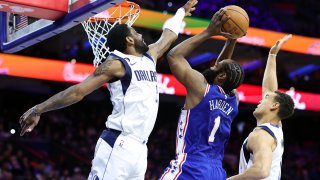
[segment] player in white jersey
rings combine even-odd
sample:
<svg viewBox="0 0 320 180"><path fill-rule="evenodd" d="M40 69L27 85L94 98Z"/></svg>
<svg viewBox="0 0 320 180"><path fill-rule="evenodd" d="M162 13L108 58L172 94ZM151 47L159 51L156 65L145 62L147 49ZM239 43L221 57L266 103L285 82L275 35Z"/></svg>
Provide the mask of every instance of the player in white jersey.
<svg viewBox="0 0 320 180"><path fill-rule="evenodd" d="M147 148L146 143L155 123L158 109L158 102L159 95L157 85L156 60L163 55L177 38L184 16L189 15L194 10L198 0L189 0L164 26L163 32L159 40L151 45L147 46L144 41L141 34L137 33L133 28L123 24L118 25L111 29L107 37L107 43L111 52L105 61L87 78L82 82L67 89L55 95L30 109L21 116L20 123L22 128L21 135L32 131L39 121L42 113L62 108L80 101L83 97L107 83L111 95L111 99L113 106L113 110L106 123L106 128L101 135L96 145L94 158L92 162L92 167L88 179L100 180L105 179L111 180L116 179L144 179L144 175L147 167Z"/></svg>
<svg viewBox="0 0 320 180"><path fill-rule="evenodd" d="M291 35L287 35L279 40L277 42L270 50L265 71L264 73L262 85L262 99L253 113L257 121L257 127L252 131L244 142L241 149L239 167L239 174L228 179L228 180L257 179L277 180L281 178L281 169L282 157L284 149L283 144L283 136L281 120L290 117L294 112L294 102L290 96L282 92L278 91L278 87L276 69L276 56L283 44L292 37Z"/></svg>

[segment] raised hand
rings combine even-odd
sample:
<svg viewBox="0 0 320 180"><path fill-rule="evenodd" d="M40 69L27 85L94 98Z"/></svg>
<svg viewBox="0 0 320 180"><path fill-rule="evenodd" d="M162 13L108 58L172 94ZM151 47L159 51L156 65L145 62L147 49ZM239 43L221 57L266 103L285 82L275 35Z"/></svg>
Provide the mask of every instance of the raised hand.
<svg viewBox="0 0 320 180"><path fill-rule="evenodd" d="M189 0L183 7L185 11L185 16L189 16L193 15L190 13L192 12L197 8L193 7L199 2L196 0Z"/></svg>
<svg viewBox="0 0 320 180"><path fill-rule="evenodd" d="M19 121L21 128L20 136L22 136L27 132L31 132L38 123L40 119L40 115L41 114L37 113L37 110L35 106L27 111L21 116Z"/></svg>
<svg viewBox="0 0 320 180"><path fill-rule="evenodd" d="M273 54L276 55L279 51L283 45L284 44L293 36L290 34L289 34L285 36L276 42L276 44L270 49L269 54Z"/></svg>
<svg viewBox="0 0 320 180"><path fill-rule="evenodd" d="M226 11L226 10L222 8L214 14L212 18L208 27L207 26L207 30L212 36L217 35L221 35L227 38L232 39L233 39L230 33L224 32L221 30L224 23L230 19L230 16L227 16L223 17Z"/></svg>

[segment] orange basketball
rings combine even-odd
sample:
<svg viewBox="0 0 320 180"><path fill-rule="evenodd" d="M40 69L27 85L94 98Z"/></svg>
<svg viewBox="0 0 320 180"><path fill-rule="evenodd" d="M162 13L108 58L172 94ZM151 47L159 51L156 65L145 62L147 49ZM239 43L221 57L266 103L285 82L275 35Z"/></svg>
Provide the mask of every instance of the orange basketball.
<svg viewBox="0 0 320 180"><path fill-rule="evenodd" d="M245 10L238 6L234 5L230 5L223 8L227 11L226 12L223 16L224 17L228 15L230 16L230 19L226 22L223 24L222 31L230 33L233 36L231 37L237 38L241 37L245 35L249 26L249 18Z"/></svg>

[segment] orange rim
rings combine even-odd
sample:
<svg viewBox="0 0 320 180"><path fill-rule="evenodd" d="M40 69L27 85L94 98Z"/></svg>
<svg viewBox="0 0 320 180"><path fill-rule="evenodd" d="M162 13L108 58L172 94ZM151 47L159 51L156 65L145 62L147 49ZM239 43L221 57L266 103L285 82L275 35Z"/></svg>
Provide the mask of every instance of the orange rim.
<svg viewBox="0 0 320 180"><path fill-rule="evenodd" d="M129 1L125 1L123 2L122 2L113 6L102 12L103 13L109 14L109 12L115 12L111 15L114 17L100 17L96 15L97 16L90 17L87 21L91 22L102 21L114 22L115 21L119 18L124 19L128 19L128 17L136 14L140 13L140 6L137 4L133 2ZM127 12L132 11L129 15L123 16L117 11L118 8L122 8L121 11L122 14L126 14Z"/></svg>

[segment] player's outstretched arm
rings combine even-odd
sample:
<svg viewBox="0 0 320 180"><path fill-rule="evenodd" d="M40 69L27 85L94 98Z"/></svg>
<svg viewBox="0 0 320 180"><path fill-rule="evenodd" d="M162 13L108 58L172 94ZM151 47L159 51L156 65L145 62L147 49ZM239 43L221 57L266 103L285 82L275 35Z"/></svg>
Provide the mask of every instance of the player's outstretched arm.
<svg viewBox="0 0 320 180"><path fill-rule="evenodd" d="M152 57L156 60L164 54L169 48L173 42L177 39L181 26L184 17L186 16L190 16L193 11L195 10L195 5L199 2L196 0L188 0L188 1L182 8L178 9L175 15L167 21L164 27L163 33L162 34L158 41L154 43L149 45L149 52Z"/></svg>
<svg viewBox="0 0 320 180"><path fill-rule="evenodd" d="M224 10L222 9L215 13L209 25L205 30L198 34L182 42L175 47L169 52L167 57L170 68L172 72L180 83L182 83L186 87L188 95L193 94L201 99L202 99L207 83L203 75L197 71L192 69L188 62L186 58L196 47L206 40L215 35L222 35L221 28L222 24L227 21L229 17L222 18ZM230 34L224 33L228 36Z"/></svg>
<svg viewBox="0 0 320 180"><path fill-rule="evenodd" d="M236 43L236 39L234 39L228 38L225 43L223 48L218 57L216 60L217 61L212 61L210 64L210 66L212 66L225 59L231 59L233 54Z"/></svg>
<svg viewBox="0 0 320 180"><path fill-rule="evenodd" d="M285 36L276 42L276 44L270 49L269 53L265 70L263 78L262 87L262 93L263 97L267 92L273 92L277 90L278 88L277 76L276 71L276 57L278 53L281 48L292 36L291 34Z"/></svg>
<svg viewBox="0 0 320 180"><path fill-rule="evenodd" d="M83 99L83 97L102 86L105 82L106 83L113 78L122 78L125 74L125 70L121 62L117 60L113 60L109 59L103 63L88 77L82 82L78 84L72 86L63 91L56 94L47 100L33 107L24 113L20 118L20 124L22 129L20 135L22 136L27 132L31 132L38 123L40 119L40 116L42 113L58 109L74 104Z"/></svg>
<svg viewBox="0 0 320 180"><path fill-rule="evenodd" d="M248 140L247 149L252 152L254 161L253 162L252 166L245 171L241 174L228 178L227 180L241 180L245 179L250 180L258 180L263 179L269 176L272 162L272 153L274 146L275 148L276 143L274 138L264 130L260 129L258 129L254 131L249 135Z"/></svg>
<svg viewBox="0 0 320 180"><path fill-rule="evenodd" d="M203 42L208 39L212 36L216 36L221 35L227 38L231 38L231 34L227 33L221 31L222 25L230 18L229 16L225 17L223 17L225 10L222 8L214 14L210 22L210 23L206 29L200 33L182 42L174 48L174 51L170 51L176 55L179 55L185 57L189 56L193 50L197 47Z"/></svg>

